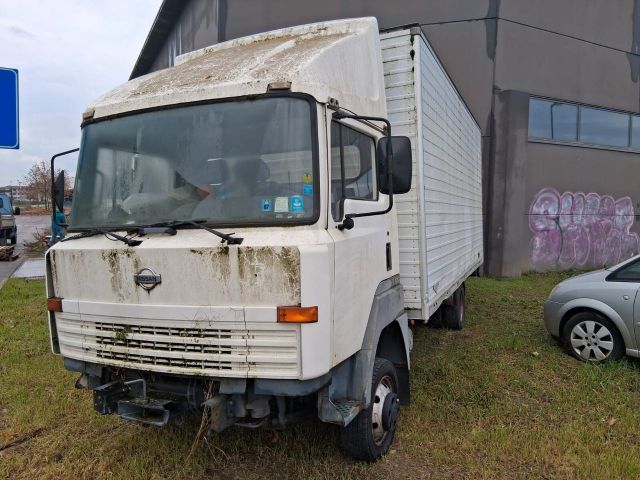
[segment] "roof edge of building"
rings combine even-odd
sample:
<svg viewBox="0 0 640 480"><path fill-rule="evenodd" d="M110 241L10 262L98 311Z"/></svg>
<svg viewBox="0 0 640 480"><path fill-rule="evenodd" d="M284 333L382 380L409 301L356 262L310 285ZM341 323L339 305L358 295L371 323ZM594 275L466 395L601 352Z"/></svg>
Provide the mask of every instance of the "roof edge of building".
<svg viewBox="0 0 640 480"><path fill-rule="evenodd" d="M150 67L155 60L157 54L165 43L168 34L173 28L177 20L188 3L183 0L163 0L138 57L130 75L129 80L139 77L149 72Z"/></svg>

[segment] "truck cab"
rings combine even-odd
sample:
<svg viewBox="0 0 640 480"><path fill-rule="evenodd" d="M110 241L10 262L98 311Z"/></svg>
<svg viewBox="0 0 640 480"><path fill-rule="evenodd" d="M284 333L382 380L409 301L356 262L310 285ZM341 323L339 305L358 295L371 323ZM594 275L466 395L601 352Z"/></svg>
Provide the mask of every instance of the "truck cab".
<svg viewBox="0 0 640 480"><path fill-rule="evenodd" d="M345 447L354 457L372 461L387 451L393 438L400 405L409 402L409 354L412 342L399 279L398 228L392 201L394 183L410 185L411 157L407 139L389 137L378 29L374 18L297 27L227 42L179 57L174 67L133 80L97 99L83 115L82 135L69 236L46 253L51 345L55 354L63 355L65 368L81 373L78 386L93 389L95 407L102 414L117 413L126 418L163 426L178 409L206 408L209 430L220 431L232 425L282 427L305 412L342 427ZM390 169L395 144L395 175Z"/></svg>
<svg viewBox="0 0 640 480"><path fill-rule="evenodd" d="M4 192L0 192L0 244L6 244L8 240L12 246L17 243L17 228L15 219L15 215L19 215L20 211L19 207L13 207L10 195Z"/></svg>

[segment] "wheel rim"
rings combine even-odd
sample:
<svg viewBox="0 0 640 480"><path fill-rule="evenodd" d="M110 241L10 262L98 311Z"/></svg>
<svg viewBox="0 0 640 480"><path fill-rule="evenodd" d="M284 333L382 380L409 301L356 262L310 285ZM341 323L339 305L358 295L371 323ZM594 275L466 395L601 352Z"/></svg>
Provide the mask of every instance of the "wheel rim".
<svg viewBox="0 0 640 480"><path fill-rule="evenodd" d="M586 361L596 362L606 360L611 354L614 347L614 340L611 331L604 325L596 321L585 321L579 323L572 328L570 339L573 350L579 357Z"/></svg>
<svg viewBox="0 0 640 480"><path fill-rule="evenodd" d="M398 407L396 405L392 406L395 412L391 414L392 419L390 420L384 416L389 417L389 412L385 413L385 403L388 407L387 397L397 403L397 397L395 393L395 386L393 380L388 374L382 378L378 384L373 398L372 419L372 428L374 441L378 446L384 443L385 440L394 427L397 416L397 411Z"/></svg>

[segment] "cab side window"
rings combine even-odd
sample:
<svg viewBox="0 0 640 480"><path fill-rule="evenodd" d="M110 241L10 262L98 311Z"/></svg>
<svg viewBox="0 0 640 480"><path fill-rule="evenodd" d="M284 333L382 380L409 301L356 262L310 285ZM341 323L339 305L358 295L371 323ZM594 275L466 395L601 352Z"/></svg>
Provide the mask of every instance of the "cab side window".
<svg viewBox="0 0 640 480"><path fill-rule="evenodd" d="M342 204L344 199L377 200L377 189L375 183L374 163L375 159L375 146L373 138L337 122L333 121L331 125L331 211L334 221L341 221L343 214Z"/></svg>

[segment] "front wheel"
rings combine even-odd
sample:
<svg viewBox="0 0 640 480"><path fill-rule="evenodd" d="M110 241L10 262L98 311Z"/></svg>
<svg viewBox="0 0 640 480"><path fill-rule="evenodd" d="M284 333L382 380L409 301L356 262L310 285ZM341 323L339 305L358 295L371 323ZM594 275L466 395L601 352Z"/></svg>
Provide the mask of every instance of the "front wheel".
<svg viewBox="0 0 640 480"><path fill-rule="evenodd" d="M17 241L17 236L13 235L15 236L10 237L10 241L11 245L16 245Z"/></svg>
<svg viewBox="0 0 640 480"><path fill-rule="evenodd" d="M342 444L345 451L355 459L372 462L378 459L387 452L395 436L400 407L398 393L398 381L395 367L389 360L382 358L375 358L372 382L372 399L368 408L361 411L355 419L346 427L342 431Z"/></svg>
<svg viewBox="0 0 640 480"><path fill-rule="evenodd" d="M597 312L582 312L576 314L569 319L564 327L562 334L562 340L566 350L578 360L591 363L603 363L621 358L625 352L625 346L621 335L615 325L607 318Z"/></svg>

